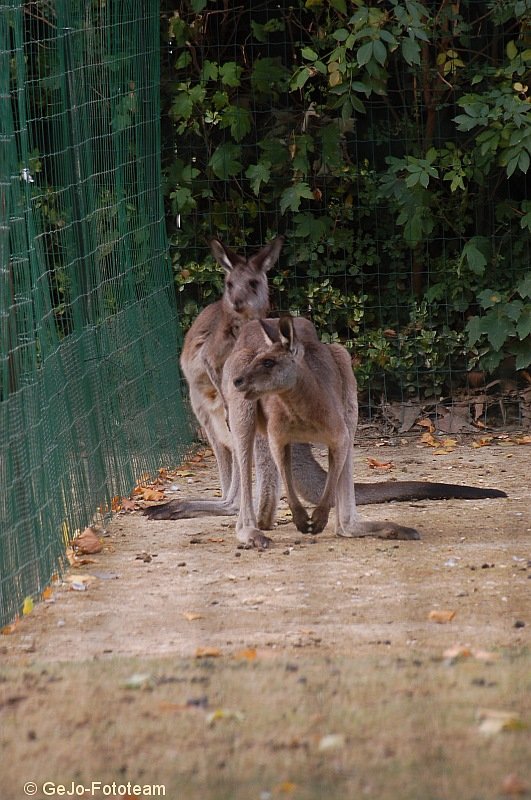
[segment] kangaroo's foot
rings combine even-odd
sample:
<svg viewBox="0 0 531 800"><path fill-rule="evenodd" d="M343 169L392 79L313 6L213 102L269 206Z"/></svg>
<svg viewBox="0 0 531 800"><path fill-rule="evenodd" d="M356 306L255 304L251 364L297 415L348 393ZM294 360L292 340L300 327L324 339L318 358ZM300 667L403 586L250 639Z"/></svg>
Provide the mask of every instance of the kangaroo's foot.
<svg viewBox="0 0 531 800"><path fill-rule="evenodd" d="M248 547L255 547L259 549L267 549L272 543L272 539L264 534L256 528L248 527L243 527L237 531L237 538L239 542Z"/></svg>
<svg viewBox="0 0 531 800"><path fill-rule="evenodd" d="M397 524L389 521L367 521L358 520L350 527L338 527L336 532L338 536L356 538L371 536L383 539L394 540L418 540L421 538L419 533L416 529L403 526Z"/></svg>

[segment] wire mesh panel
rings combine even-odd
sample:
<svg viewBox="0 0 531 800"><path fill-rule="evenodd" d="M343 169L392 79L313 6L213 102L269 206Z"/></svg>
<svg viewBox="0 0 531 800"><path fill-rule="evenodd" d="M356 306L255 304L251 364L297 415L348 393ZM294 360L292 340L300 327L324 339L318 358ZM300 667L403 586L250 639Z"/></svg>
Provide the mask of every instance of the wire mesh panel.
<svg viewBox="0 0 531 800"><path fill-rule="evenodd" d="M62 563L66 537L88 523L98 506L108 504L113 496L128 492L141 474L178 460L190 441L178 367L180 340L171 267L168 260L160 182L159 20L157 3L117 0L105 3L29 2L0 3L0 444L0 602L2 623L19 612L23 597L39 593Z"/></svg>
<svg viewBox="0 0 531 800"><path fill-rule="evenodd" d="M417 0L306 0L228 4L218 0L164 0L168 41L164 66L164 98L168 116L163 127L168 200L173 213L174 260L186 322L215 291L216 272L206 254L204 236L217 232L232 245L252 248L280 231L288 236L279 268L272 279L274 306L311 316L324 340L340 339L352 349L365 407L372 408L384 399L421 403L487 393L491 383L521 399L531 383L530 284L531 200L528 175L531 153L531 8L524 0L469 0L421 2Z"/></svg>

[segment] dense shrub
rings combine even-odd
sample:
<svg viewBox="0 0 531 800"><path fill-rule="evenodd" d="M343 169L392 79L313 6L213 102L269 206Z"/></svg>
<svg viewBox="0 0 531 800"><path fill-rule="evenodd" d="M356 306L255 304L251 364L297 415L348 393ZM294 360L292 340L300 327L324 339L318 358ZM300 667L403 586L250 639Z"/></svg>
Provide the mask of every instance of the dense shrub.
<svg viewBox="0 0 531 800"><path fill-rule="evenodd" d="M360 381L375 390L429 397L453 390L473 365L492 373L504 359L521 371L531 362L531 293L530 278L531 198L527 176L531 154L531 12L526 0L474 0L422 2L415 0L306 0L229 4L216 0L163 1L163 40L164 155L169 225L177 283L182 293L185 324L220 291L220 274L206 252L205 239L214 232L236 247L255 246L280 231L288 236L281 264L272 278L274 305L310 315L325 340L339 339L356 349Z"/></svg>

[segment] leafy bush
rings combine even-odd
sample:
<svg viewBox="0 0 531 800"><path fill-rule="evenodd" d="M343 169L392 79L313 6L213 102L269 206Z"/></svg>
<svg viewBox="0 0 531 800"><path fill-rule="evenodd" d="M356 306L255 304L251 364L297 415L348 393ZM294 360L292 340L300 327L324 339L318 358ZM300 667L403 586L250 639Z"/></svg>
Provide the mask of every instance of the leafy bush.
<svg viewBox="0 0 531 800"><path fill-rule="evenodd" d="M456 387L456 376L475 364L490 372L506 357L513 357L516 369L525 369L531 361L528 284L523 280L531 262L531 202L527 178L531 155L531 97L528 84L531 71L531 11L523 0L464 0L458 8L446 2L313 0L228 6L219 0L166 0L163 29L166 58L163 68L165 159L169 230L174 246L174 264L186 322L220 289L220 276L208 255L204 240L215 232L235 247L256 246L280 231L288 235L280 266L272 277L273 305L310 315L324 339L344 341L356 351L360 381L376 391L434 396Z"/></svg>

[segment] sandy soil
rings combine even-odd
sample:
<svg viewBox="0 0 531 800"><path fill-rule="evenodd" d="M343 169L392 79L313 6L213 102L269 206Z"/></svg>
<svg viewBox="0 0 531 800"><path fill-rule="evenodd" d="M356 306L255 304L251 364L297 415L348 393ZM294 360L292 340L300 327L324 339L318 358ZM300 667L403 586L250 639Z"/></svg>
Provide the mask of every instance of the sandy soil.
<svg viewBox="0 0 531 800"><path fill-rule="evenodd" d="M331 524L318 538L298 534L283 505L271 548L264 552L238 548L231 518L152 523L137 512L117 515L104 536L104 551L74 571L0 642L0 740L4 752L0 794L6 800L21 800L25 781L36 781L36 798L45 797L43 781L59 782L116 781L115 796L138 796L126 781L165 783L167 797L180 798L371 797L478 800L528 792L530 686L528 650L531 586L529 448L509 436L477 448L466 438L451 452L439 455L416 439L362 443L357 452L356 473L360 480L423 479L496 486L508 492L508 499L481 501L427 501L366 507L367 518L389 518L420 529L421 542L336 539ZM212 494L218 485L212 457L207 457L176 476L175 497ZM482 731L483 726L493 711L509 714L496 731ZM367 457L393 462L391 471L369 469ZM86 576L86 592L71 588ZM84 796L106 796L97 788Z"/></svg>

